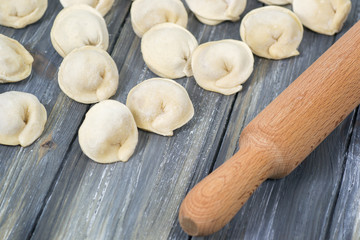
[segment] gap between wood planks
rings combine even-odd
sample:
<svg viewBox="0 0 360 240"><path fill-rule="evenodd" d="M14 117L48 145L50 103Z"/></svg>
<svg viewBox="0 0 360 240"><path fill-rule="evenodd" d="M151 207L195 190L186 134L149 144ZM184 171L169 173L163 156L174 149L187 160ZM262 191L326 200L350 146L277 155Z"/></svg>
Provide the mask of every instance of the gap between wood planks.
<svg viewBox="0 0 360 240"><path fill-rule="evenodd" d="M42 207L37 216L33 226L31 230L26 239L29 240L31 239L38 225L38 222L43 213L44 210L53 192L65 165L66 161L67 158L73 147L73 145L76 140L78 136L77 132L73 137L65 154L62 162L58 170L55 175L55 176L45 197L43 201ZM126 23L126 21L130 16L130 8L129 8L120 26L119 30L115 34L114 40L109 47L108 52L111 56L112 55L116 44L118 39L119 38L123 28ZM92 104L87 106L86 111L82 118L81 123L85 120L86 112L95 104Z"/></svg>
<svg viewBox="0 0 360 240"><path fill-rule="evenodd" d="M29 234L26 239L31 239L35 231L38 224L38 222L44 210L44 209L48 202L53 192L58 181L65 164L68 156L71 151L73 144L76 141L78 134L75 134L72 139L67 150L65 154L62 162L59 168L56 173L54 178L46 195L43 201L42 207L37 216L36 217L34 224ZM84 114L84 115L81 122L83 122L84 119L86 114ZM90 106L87 106L87 111L89 110Z"/></svg>
<svg viewBox="0 0 360 240"><path fill-rule="evenodd" d="M359 108L357 108L351 121L348 136L347 134L346 145L343 160L341 182L336 190L336 195L331 207L329 219L327 223L326 232L325 238L328 238L330 233L331 224L333 221L333 216L338 199L343 180L344 172L348 156L351 141L353 134ZM37 216L33 227L26 239L31 239L33 234L38 226L38 222L42 214L44 209L48 202L53 192L65 165L67 157L73 147L73 145L77 138L77 134L75 134L65 154L62 162L55 176L45 197L43 202L42 207ZM216 147L216 151L207 174L209 174L214 170L219 151L223 143L222 139L223 139L226 133L227 127L228 127L238 94L236 94L232 101L228 116L227 116L225 125L221 134L220 138L221 140ZM114 40L110 47L108 51L110 55L113 54L114 48L126 22L130 15L130 8L129 8L123 21L118 31L115 33ZM189 181L189 185L186 193L190 190L194 181ZM189 235L188 240L190 240L193 238ZM90 108L90 104L87 108L87 112ZM81 122L82 122L86 115L84 115ZM243 125L245 121L245 117L243 123ZM334 38L335 43L336 38ZM195 175L192 176L195 177Z"/></svg>
<svg viewBox="0 0 360 240"><path fill-rule="evenodd" d="M330 213L329 219L327 224L327 228L325 234L325 239L330 239L331 229L332 223L334 220L334 214L338 200L339 200L339 196L342 185L344 181L344 174L348 158L349 151L350 147L350 145L354 132L356 123L358 119L358 114L360 107L357 107L353 113L354 115L350 123L349 130L347 136L345 150L343 156L343 162L341 172L341 176L340 181L341 181L336 190L336 193L334 201L333 201Z"/></svg>
<svg viewBox="0 0 360 240"><path fill-rule="evenodd" d="M331 202L331 204L328 221L324 223L326 230L324 239L330 239L331 229L332 223L334 220L334 214L339 198L340 191L343 183L344 174L347 162L350 146L354 131L356 123L358 119L358 112L360 108L359 106L349 115L353 114L349 124L349 128L346 139L345 143L345 147L343 152L342 163L341 175L339 184L336 189L336 194L335 192L334 198ZM211 165L206 175L208 175L215 170L216 164L217 159L219 155L219 151L222 145L223 141L220 141L216 149L216 153L213 158ZM223 133L222 133L220 138L223 139L230 121L233 110L236 100L238 97L238 92L232 102L232 104L229 113L227 117L226 122ZM186 192L187 194L195 184L193 179L192 179ZM340 38L335 36L334 35L332 45ZM242 130L245 126L246 118L244 118L242 125ZM189 240L193 239L194 237L189 236ZM237 147L234 152L234 154L237 150ZM343 32L340 37L345 33Z"/></svg>

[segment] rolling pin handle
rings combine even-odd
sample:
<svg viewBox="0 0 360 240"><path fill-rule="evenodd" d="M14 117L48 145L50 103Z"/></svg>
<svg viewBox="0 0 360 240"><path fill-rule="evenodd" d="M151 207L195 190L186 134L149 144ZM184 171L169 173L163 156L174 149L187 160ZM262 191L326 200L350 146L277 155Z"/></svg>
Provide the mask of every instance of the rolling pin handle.
<svg viewBox="0 0 360 240"><path fill-rule="evenodd" d="M307 157L340 123L355 108L360 104L360 20L327 51L259 114L249 124L244 130L240 138L240 150L236 154L194 187L185 198L180 208L179 217L180 224L187 233L195 236L212 234L227 224L261 183L268 178L279 178L287 175Z"/></svg>
<svg viewBox="0 0 360 240"><path fill-rule="evenodd" d="M179 216L180 224L186 233L192 236L202 236L214 233L219 230L228 222L229 222L260 184L272 175L272 165L268 154L263 151L255 151L250 147L243 147L233 157L228 160L205 179L198 184L190 191L180 207ZM209 222L208 219L214 219L214 222Z"/></svg>

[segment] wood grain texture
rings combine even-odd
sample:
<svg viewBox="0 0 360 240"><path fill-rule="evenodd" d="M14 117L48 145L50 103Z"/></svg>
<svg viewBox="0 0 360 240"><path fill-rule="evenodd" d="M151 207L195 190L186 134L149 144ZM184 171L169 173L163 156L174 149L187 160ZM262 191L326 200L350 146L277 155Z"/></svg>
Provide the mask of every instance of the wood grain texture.
<svg viewBox="0 0 360 240"><path fill-rule="evenodd" d="M228 223L261 183L268 178L281 178L288 175L360 104L360 22L358 22L340 39L332 46L313 64L247 125L241 133L239 143L240 148L238 152L193 188L185 198L179 210L179 221L184 230L191 235L196 236L209 235L219 230Z"/></svg>
<svg viewBox="0 0 360 240"><path fill-rule="evenodd" d="M232 221L224 229L210 237L193 239L339 239L327 233L335 226L330 226L333 218L332 214L333 208L338 198L338 193L343 172L344 156L348 148L348 144L354 117L351 115L309 156L305 162L301 165L289 176L284 179L274 181L270 180L264 183L255 193ZM301 54L298 58L290 59L290 64L285 61L268 63L272 66L266 70L268 74L264 81L260 78L260 83L256 83L253 92L257 95L251 100L259 102L250 105L245 120L237 105L242 102L237 99L224 140L215 164L215 169L236 152L238 144L234 138L239 135L243 128L273 99L283 90L303 71L318 57L337 39L356 22L359 20L359 2L353 1L353 8L342 32L333 38L319 35L305 29L304 39L300 47ZM278 88L264 97L262 88L271 89L271 84ZM340 233L353 231L349 228Z"/></svg>
<svg viewBox="0 0 360 240"><path fill-rule="evenodd" d="M67 159L59 180L41 217L38 226L33 235L33 239L47 239L51 237L66 239L80 238L97 239L166 239L173 227L177 222L177 210L184 195L188 184L191 180L191 173L199 166L203 168L212 163L205 160L213 157L216 151L211 148L219 144L232 104L234 97L230 98L222 95L201 90L192 78L178 80L188 91L194 104L196 115L188 124L176 131L174 137L164 137L141 131L139 137L140 141L133 157L126 164L116 164L107 166L96 164L83 155L76 142ZM120 70L120 88L115 98L124 103L129 90L138 83L155 75L147 69L142 59L140 49L140 40L132 31L130 20L128 19L114 49L113 56L117 63L125 61ZM191 17L193 23L191 31L199 33L196 37L201 41L208 41L215 33L208 32L208 27L199 23ZM231 29L235 36L237 27L229 25ZM209 38L203 40L204 31ZM216 37L222 38L220 31ZM79 168L73 164L83 164ZM81 225L82 232L77 231ZM75 200L72 196L77 196Z"/></svg>
<svg viewBox="0 0 360 240"><path fill-rule="evenodd" d="M351 141L347 150L344 154L343 174L340 180L341 182L334 211L331 217L331 224L327 236L328 238L339 239L360 239L360 193L359 189L360 179L360 149L359 145L360 139L360 117L359 108L358 108L356 117L350 130ZM360 2L358 1L353 4L353 10L350 16L355 19L360 20Z"/></svg>
<svg viewBox="0 0 360 240"><path fill-rule="evenodd" d="M360 119L359 112L357 112L357 116L351 136L352 136L348 151L344 153L345 159L344 172L341 181L341 185L333 215L331 217L331 226L328 233L328 237L335 239L360 239L360 211L359 207L360 197L360 193L359 189L360 183L360 148L359 144L360 136Z"/></svg>
<svg viewBox="0 0 360 240"><path fill-rule="evenodd" d="M52 47L49 36L53 21L57 14L62 8L58 1L49 1L49 6L43 18L38 22L24 29L18 30L0 27L0 32L18 40L28 49L35 59L31 76L27 79L17 84L0 84L0 93L11 90L24 91L36 95L45 106L48 114L48 119L43 135L34 144L27 148L0 146L0 183L2 187L0 191L0 239L22 239L30 234L33 229L39 214L42 210L48 192L57 176L57 172L62 166L66 154L82 120L88 106L74 102L64 95L60 90L57 83L57 71L62 59ZM106 17L110 35L110 46L112 46L130 6L127 2L118 1L116 9ZM116 21L110 19L116 17Z"/></svg>
<svg viewBox="0 0 360 240"><path fill-rule="evenodd" d="M19 83L0 85L0 93L10 90L19 90L34 93L46 107L49 118L44 135L30 148L0 146L0 239L188 239L187 235L182 231L177 221L178 208L187 191L235 152L238 138L242 128L262 110L333 43L336 37L323 36L306 30L300 49L300 56L282 61L273 61L257 58L254 72L239 94L227 96L205 91L197 86L193 78L177 80L187 89L194 104L196 116L187 125L176 131L174 137L168 138L141 131L139 137L140 141L135 154L127 163L118 163L104 166L96 164L82 154L76 136L78 128L88 107L74 102L61 93L57 85L57 69L62 61L50 44L49 36L52 23L61 6L59 2L49 0L49 8L41 21L22 30L0 27L0 32L13 37L25 45L35 57L34 72L29 79ZM332 238L330 224L344 212L334 210L334 206L341 201L337 197L340 187L344 185L344 195L348 184L343 175L343 167L348 169L348 176L352 176L353 170L344 160L349 144L352 123L357 122L360 116L351 116L342 123L313 154L288 177L282 180L265 182L231 223L208 239L337 239L336 236L349 236L356 221L345 213L346 228L338 228L338 233ZM120 73L119 89L114 98L124 102L128 91L139 82L154 76L146 67L142 59L139 47L140 41L132 31L128 14L131 0L116 0L113 8L106 17L112 44L109 50L118 66ZM229 38L240 39L239 32L240 22L226 22L216 26L206 26L198 22L190 12L188 28L200 42ZM345 25L346 30L353 25L360 11L358 1L352 0L353 8L350 18ZM263 5L256 1L248 1L246 12ZM351 199L338 206L353 210L355 206ZM359 144L359 138L353 138L350 147ZM355 151L355 157L360 155Z"/></svg>

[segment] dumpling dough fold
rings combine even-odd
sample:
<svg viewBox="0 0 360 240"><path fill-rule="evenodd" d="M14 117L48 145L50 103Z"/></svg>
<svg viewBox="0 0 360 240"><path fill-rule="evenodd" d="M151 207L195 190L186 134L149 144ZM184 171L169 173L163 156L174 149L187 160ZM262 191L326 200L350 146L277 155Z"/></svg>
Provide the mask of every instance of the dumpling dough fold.
<svg viewBox="0 0 360 240"><path fill-rule="evenodd" d="M194 52L192 58L192 68L196 82L204 89L228 95L236 93L242 89L242 85L250 76L253 70L254 60L253 55L249 47L243 42L231 39L205 43L199 46Z"/></svg>
<svg viewBox="0 0 360 240"><path fill-rule="evenodd" d="M297 49L302 40L303 34L303 27L298 17L291 11L285 8L276 6L267 6L252 10L242 20L240 28L240 34L243 41L249 45L253 53L261 57L272 59L282 59L298 55L299 53Z"/></svg>
<svg viewBox="0 0 360 240"><path fill-rule="evenodd" d="M91 159L99 163L112 163L118 161L127 161L133 154L138 141L138 131L133 116L127 107L123 104L114 100L105 100L94 105L87 113L85 119L79 129L79 141L82 151Z"/></svg>
<svg viewBox="0 0 360 240"><path fill-rule="evenodd" d="M282 5L291 4L292 2L292 0L257 0L259 1L266 4L271 5Z"/></svg>
<svg viewBox="0 0 360 240"><path fill-rule="evenodd" d="M94 8L98 11L99 11L102 16L105 16L111 8L114 2L114 0L60 0L60 2L63 6L64 8L77 4L85 4L90 6Z"/></svg>
<svg viewBox="0 0 360 240"><path fill-rule="evenodd" d="M185 28L187 24L188 20L188 15L186 10L184 6L180 0L137 0L133 2L131 9L131 21L133 29L137 36L142 37L144 33L154 26L158 24L169 22L177 24Z"/></svg>
<svg viewBox="0 0 360 240"><path fill-rule="evenodd" d="M50 33L51 41L56 51L63 57L70 53L74 49L84 46L95 46L107 51L109 40L109 36L105 21L99 12L88 5L80 4L79 5L75 5L65 8L57 15Z"/></svg>
<svg viewBox="0 0 360 240"><path fill-rule="evenodd" d="M150 69L152 71L159 76L167 78L180 78L186 76L192 76L191 63L191 54L198 45L197 41L193 35L189 31L182 27L172 23L163 23L155 26L145 33L141 42L141 49L143 56L145 62Z"/></svg>
<svg viewBox="0 0 360 240"><path fill-rule="evenodd" d="M48 0L0 0L0 25L15 28L23 28L28 25L37 22L44 14L47 8L48 4Z"/></svg>
<svg viewBox="0 0 360 240"><path fill-rule="evenodd" d="M216 25L226 20L235 21L239 20L241 15L245 9L247 0L185 0L191 10L199 20L205 24L212 25Z"/></svg>
<svg viewBox="0 0 360 240"><path fill-rule="evenodd" d="M1 34L0 35L0 83L17 82L22 80L28 77L31 73L32 68L32 64L34 60L30 53L17 41Z"/></svg>
<svg viewBox="0 0 360 240"><path fill-rule="evenodd" d="M139 128L165 136L172 136L174 130L186 124L194 116L194 108L187 92L184 87L172 80L159 78L151 78L137 85L129 92L126 104L132 113Z"/></svg>
<svg viewBox="0 0 360 240"><path fill-rule="evenodd" d="M99 48L91 46L85 46L73 51L65 57L59 69L58 78L59 85L62 91L68 96L76 101L87 104L101 101L109 98L115 94L118 87L118 78L119 80L118 70L116 64L110 55L105 51Z"/></svg>
<svg viewBox="0 0 360 240"><path fill-rule="evenodd" d="M293 10L300 19L303 24L308 28L316 32L323 34L329 35L333 35L341 30L342 27L348 16L351 9L351 0L293 0Z"/></svg>
<svg viewBox="0 0 360 240"><path fill-rule="evenodd" d="M42 133L47 119L47 115L45 107L40 103L36 96L31 94L22 92L11 91L0 94L0 144L9 145L20 145L24 147L31 145Z"/></svg>

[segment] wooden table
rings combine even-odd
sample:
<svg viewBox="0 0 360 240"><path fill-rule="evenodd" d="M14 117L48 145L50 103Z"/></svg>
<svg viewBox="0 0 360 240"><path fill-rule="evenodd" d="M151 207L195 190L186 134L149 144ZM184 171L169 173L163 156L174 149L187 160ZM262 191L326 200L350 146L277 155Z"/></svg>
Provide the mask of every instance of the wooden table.
<svg viewBox="0 0 360 240"><path fill-rule="evenodd" d="M225 96L201 89L192 77L176 80L187 89L195 108L196 115L187 125L176 131L174 137L164 137L143 131L139 131L139 142L135 154L128 162L103 165L93 162L83 154L79 146L77 132L90 106L75 102L62 93L57 84L57 72L62 59L52 47L49 35L55 17L62 8L58 1L50 0L48 9L44 17L37 23L20 30L0 27L0 32L21 42L34 56L33 74L26 80L18 83L0 84L0 93L12 90L34 93L47 108L48 119L43 136L28 148L0 146L0 239L186 239L190 238L181 230L177 220L179 206L186 193L198 182L232 155L237 150L237 140L242 129L250 121L309 66L360 18L360 1L352 0L352 10L341 33L334 36L324 36L305 29L299 56L279 61L268 60L256 57L254 72L240 93L230 96ZM357 109L289 176L280 180L268 180L259 188L232 221L221 231L205 239L360 239L360 114ZM140 50L140 39L133 34L129 12L131 0L117 0L106 19L110 35L109 51L117 64L120 74L120 86L114 98L124 103L130 89L144 80L155 76L144 64ZM215 26L206 26L197 21L190 12L188 28L201 43L228 38L239 39L239 22L234 23L228 22ZM246 12L263 4L249 0Z"/></svg>

